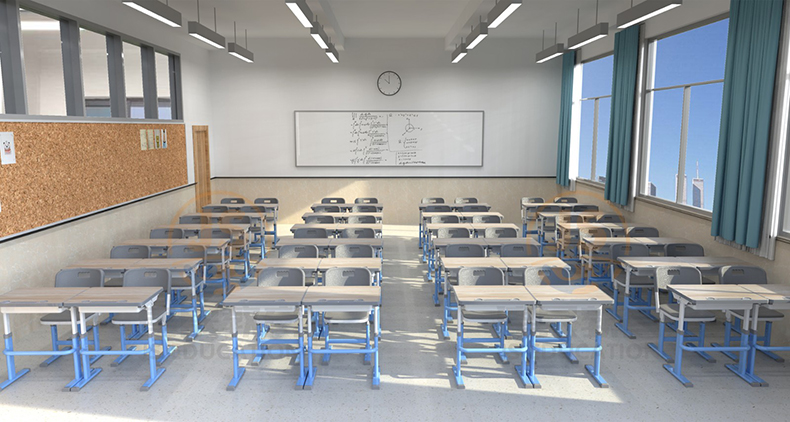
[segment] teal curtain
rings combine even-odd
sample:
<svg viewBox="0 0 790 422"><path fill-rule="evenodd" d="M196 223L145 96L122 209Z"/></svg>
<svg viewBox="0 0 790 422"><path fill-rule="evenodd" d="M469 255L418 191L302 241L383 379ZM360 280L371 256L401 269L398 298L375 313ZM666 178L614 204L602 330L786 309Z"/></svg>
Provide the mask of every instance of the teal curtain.
<svg viewBox="0 0 790 422"><path fill-rule="evenodd" d="M605 199L611 202L625 206L628 202L629 198L631 167L632 135L638 66L640 25L636 25L615 34L615 42L613 66L613 76L609 144L605 188Z"/></svg>
<svg viewBox="0 0 790 422"><path fill-rule="evenodd" d="M569 176L569 163L572 117L573 89L573 78L576 55L576 51L570 51L563 54L562 73L561 100L559 127L559 133L557 159L556 174L556 183L566 187L570 185Z"/></svg>
<svg viewBox="0 0 790 422"><path fill-rule="evenodd" d="M753 248L759 247L763 212L763 202L774 90L784 0L731 0L729 28L722 111L711 234L733 242Z"/></svg>

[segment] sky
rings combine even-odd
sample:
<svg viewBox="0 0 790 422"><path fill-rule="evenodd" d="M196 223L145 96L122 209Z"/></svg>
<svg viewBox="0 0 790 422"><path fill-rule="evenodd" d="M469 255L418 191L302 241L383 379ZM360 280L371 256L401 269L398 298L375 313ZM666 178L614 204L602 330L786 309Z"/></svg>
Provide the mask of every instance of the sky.
<svg viewBox="0 0 790 422"><path fill-rule="evenodd" d="M659 88L720 79L724 77L728 24L728 20L724 20L659 40L655 43L656 51L655 88ZM699 175L704 181L704 209L712 209L723 89L722 83L691 87L688 142L685 167L687 204L692 205L692 179L696 177L697 162L699 164ZM650 156L649 181L656 185L656 197L675 201L675 177L678 171L683 101L683 88L654 92L654 96ZM611 94L613 56L608 56L599 60L586 63L583 68L582 98ZM579 177L589 178L594 109L594 101L583 101L582 106ZM601 98L599 108L598 150L595 179L605 174L611 100Z"/></svg>

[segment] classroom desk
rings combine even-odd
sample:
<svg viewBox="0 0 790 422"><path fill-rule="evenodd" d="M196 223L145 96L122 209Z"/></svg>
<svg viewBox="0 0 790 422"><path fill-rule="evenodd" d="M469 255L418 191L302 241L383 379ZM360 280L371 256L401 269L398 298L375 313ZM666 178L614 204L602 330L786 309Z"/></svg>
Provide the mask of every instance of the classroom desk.
<svg viewBox="0 0 790 422"><path fill-rule="evenodd" d="M80 334L77 328L78 321L76 309L65 305L66 301L86 290L86 288L48 287L44 288L26 288L16 289L0 296L0 311L3 315L4 331L4 351L7 367L8 378L0 384L0 392L31 371L27 368L17 371L15 363L15 356L58 356L73 355L73 361L75 378L63 388L67 391L79 383L82 379L82 375L79 351L80 339ZM38 314L59 313L70 311L71 323L71 348L55 351L18 351L14 349L12 331L9 314Z"/></svg>
<svg viewBox="0 0 790 422"><path fill-rule="evenodd" d="M329 338L329 334L325 335L325 348L317 348L313 346L312 324L308 324L308 345L307 349L308 367L308 373L305 381L304 388L311 389L317 373L317 367L313 365L313 358L315 354L323 355L323 361L327 363L330 354L364 354L366 363L373 355L372 387L378 390L380 383L379 350L380 326L381 286L319 286L308 288L307 292L302 300L302 304L307 308L307 321L313 321L313 313L336 312L356 312L372 314L373 345L370 340L371 322L369 317L366 323L366 340ZM362 349L330 349L330 344L365 344Z"/></svg>
<svg viewBox="0 0 790 422"><path fill-rule="evenodd" d="M251 240L251 245L258 247L262 247L261 252L265 254L264 236L269 232L266 226L266 222L270 222L274 223L274 219L271 218L272 214L262 213L238 212L234 212L232 216L245 216L250 217L252 224L249 231L253 234L254 239ZM228 216L228 213L191 213L183 215L184 217L193 216L207 216L210 220L211 224L220 224L221 218ZM258 240L260 242L254 242Z"/></svg>
<svg viewBox="0 0 790 422"><path fill-rule="evenodd" d="M467 354L474 353L481 353L486 354L495 353L499 355L503 362L508 362L505 353L519 353L521 357L521 365L515 366L517 377L521 382L521 387L533 387L527 373L527 355L529 344L526 340L528 336L528 325L527 321L528 309L534 306L536 302L532 295L522 286L453 286L452 289L457 299L458 307L458 317L456 347L456 359L452 369L456 386L459 390L465 388L461 370L461 365ZM464 312L501 312L519 311L523 312L522 325L522 344L517 347L505 347L504 336L487 338L464 338ZM492 343L498 343L492 347L480 347L474 348L466 346L466 343Z"/></svg>
<svg viewBox="0 0 790 422"><path fill-rule="evenodd" d="M642 245L647 247L653 252L657 252L663 255L663 250L665 245L673 243L688 243L688 240L681 238L666 237L582 237L581 242L581 278L588 285L594 277L597 281L606 283L610 289L611 277L608 273L609 265L612 263L608 255L608 251L611 246L623 244L638 245ZM605 268L599 268L600 276L596 277L593 276L596 265L603 265ZM600 256L599 252L607 252ZM587 278L585 278L585 270L587 270Z"/></svg>
<svg viewBox="0 0 790 422"><path fill-rule="evenodd" d="M560 206L560 211L567 212L572 211L573 205L579 205L577 204L568 204L546 203L525 203L521 202L521 212L523 231L522 235L526 237L527 234L538 234L537 225L534 230L529 230L529 224L533 222L537 223L537 213L546 206Z"/></svg>
<svg viewBox="0 0 790 422"><path fill-rule="evenodd" d="M427 262L427 258L428 252L431 248L431 239L438 236L438 231L443 228L464 228L472 232L473 228L472 223L427 223L421 227L423 227L420 245L422 249L422 261L423 263Z"/></svg>
<svg viewBox="0 0 790 422"><path fill-rule="evenodd" d="M227 207L231 211L241 210L240 209L245 206L257 206L264 207L266 213L277 213L279 209L279 204L256 204L254 203L236 204L211 203L203 206L223 206Z"/></svg>
<svg viewBox="0 0 790 422"><path fill-rule="evenodd" d="M308 288L299 286L273 286L257 287L252 286L235 290L223 301L223 306L231 309L233 368L233 376L226 390L234 391L247 369L239 367L239 355L255 355L256 362L265 355L275 355L292 354L296 355L300 364L299 376L296 385L297 389L303 388L308 373L303 355L304 345L304 322L302 317L304 313L302 302ZM237 313L249 313L253 314L260 313L297 313L298 326L297 339L293 340L283 339L264 339L265 332L261 332L260 324L256 324L256 349L246 349L240 348L238 342ZM297 348L285 349L269 349L267 344L294 344Z"/></svg>
<svg viewBox="0 0 790 422"><path fill-rule="evenodd" d="M611 230L613 237L625 236L625 223L618 224L614 223L578 223L556 222L555 241L558 258L564 258L566 249L574 248L579 248L580 243L579 230L586 229L590 229L603 228ZM543 245L549 245L545 241L545 232L538 235ZM579 254L578 249L577 250L577 257Z"/></svg>
<svg viewBox="0 0 790 422"><path fill-rule="evenodd" d="M374 283L377 285L381 285L382 279L382 260L377 257L372 258L325 258L320 260L317 271L324 272L331 268L365 268L371 271L374 277Z"/></svg>
<svg viewBox="0 0 790 422"><path fill-rule="evenodd" d="M545 242L547 241L547 233L555 232L556 228L556 223L559 221L564 221L572 216L577 216L581 218L584 223L592 223L596 222L597 217L603 214L602 212L574 212L570 211L552 212L546 212L538 211L536 214L536 228L540 238Z"/></svg>
<svg viewBox="0 0 790 422"><path fill-rule="evenodd" d="M313 217L328 216L333 217L336 223L340 223L347 222L350 217L363 217L370 216L376 219L377 223L381 223L383 219L383 212L371 213L340 212L336 213L330 212L310 212L302 214L302 218L305 222L309 217Z"/></svg>
<svg viewBox="0 0 790 422"><path fill-rule="evenodd" d="M421 224L425 224L430 223L431 218L435 216L456 216L463 222L471 223L475 216L491 216L498 217L503 220L504 216L498 212L466 212L456 211L454 212L423 212Z"/></svg>
<svg viewBox="0 0 790 422"><path fill-rule="evenodd" d="M682 357L683 351L699 352L723 351L732 352L738 352L740 356L737 364L725 365L728 369L753 386L760 386L762 380L754 376L750 370L753 366L750 353L749 334L752 312L757 306L770 303L768 299L739 285L669 285L668 289L678 301L679 309L679 319L677 323L677 332L674 364L666 364L662 366L686 387L693 387L691 381L682 374ZM710 346L704 347L690 346L684 343L684 334L685 313L687 307L692 309L714 311L743 311L740 346Z"/></svg>
<svg viewBox="0 0 790 422"><path fill-rule="evenodd" d="M299 229L305 228L324 229L334 233L334 235L339 236L342 231L346 229L370 229L374 230L376 236L380 237L382 232L383 226L382 224L360 224L338 223L334 223L332 224L294 224L291 228L292 233Z"/></svg>
<svg viewBox="0 0 790 422"><path fill-rule="evenodd" d="M115 355L119 356L138 355L148 355L149 363L149 379L141 386L141 391L147 391L165 371L165 368L157 368L156 343L154 335L152 308L157 297L163 292L163 288L153 287L138 287L104 288L99 287L87 289L81 293L67 300L64 304L76 309L80 316L81 345L80 352L83 374L81 380L74 386L74 390L79 390L101 372L102 368L91 368L89 356ZM125 313L138 313L146 310L148 333L148 348L139 350L132 348L117 351L107 350L90 350L86 335L85 314L110 313L114 314ZM174 349L167 346L166 324L166 315L163 321L163 338L161 343L163 347L162 361L167 358Z"/></svg>
<svg viewBox="0 0 790 422"><path fill-rule="evenodd" d="M273 229L270 231L264 230L263 235L272 235L275 243L278 239L277 228L279 209L279 204L221 204L213 203L206 206L227 206L230 212L238 213L243 206L250 206L248 205L263 207L266 214L266 221L273 223ZM261 243L263 243L262 239Z"/></svg>
<svg viewBox="0 0 790 422"><path fill-rule="evenodd" d="M258 270L265 268L299 268L306 271L310 271L312 273L317 272L320 263L323 258L268 258L257 261L256 266Z"/></svg>
<svg viewBox="0 0 790 422"><path fill-rule="evenodd" d="M382 212L384 207L384 203L368 204L363 204L349 203L337 204L333 203L331 204L315 203L311 205L311 210L315 211L316 207L321 206L338 206L342 212L350 212L354 206L358 205L363 206L374 206L377 208L377 212Z"/></svg>
<svg viewBox="0 0 790 422"><path fill-rule="evenodd" d="M460 211L464 206L484 206L490 209L492 207L486 203L463 203L459 204L455 203L448 203L434 204L436 203L426 204L421 203L418 205L420 212L424 211L427 207L432 206L449 206L452 210L456 211Z"/></svg>
<svg viewBox="0 0 790 422"><path fill-rule="evenodd" d="M491 228L513 228L518 234L518 226L514 224L510 223L472 223L472 229L475 237L484 237L486 229Z"/></svg>
<svg viewBox="0 0 790 422"><path fill-rule="evenodd" d="M124 245L136 245L147 246L152 249L164 250L165 254L171 246L201 246L206 248L210 254L215 253L224 256L228 253L227 249L230 243L230 239L188 238L190 239L132 239L124 241L118 243L119 246Z"/></svg>
<svg viewBox="0 0 790 422"><path fill-rule="evenodd" d="M466 205L478 205L487 207L488 212L491 210L491 206L485 203L467 204L422 204L422 203L418 205L419 211L419 247L422 248L423 246L423 239L425 235L424 230L425 228L424 223L424 219L425 209L430 206L440 205L441 206L449 206L454 213L451 215L459 215L460 210ZM447 213L430 213L433 215L438 215L445 214Z"/></svg>
<svg viewBox="0 0 790 422"><path fill-rule="evenodd" d="M334 250L340 245L352 245L371 246L374 250L375 257L383 258L383 242L382 238L330 238L321 239L299 238L288 237L286 238L281 238L277 245L273 245L277 249L282 246L291 245L313 245L319 248L319 252L326 257L333 257ZM332 254L329 253L331 250Z"/></svg>
<svg viewBox="0 0 790 422"><path fill-rule="evenodd" d="M760 386L768 386L769 384L761 378L755 375L755 355L758 350L771 353L777 351L790 351L790 346L768 346L757 344L758 323L759 311L763 308L775 310L786 310L790 309L790 286L786 285L772 284L767 284L763 285L739 285L751 292L758 294L767 300L768 303L755 307L752 317L752 326L750 338L750 344L751 346L749 364L746 372L752 376L755 382L759 382Z"/></svg>
<svg viewBox="0 0 790 422"><path fill-rule="evenodd" d="M242 263L244 267L244 275L241 281L245 281L249 277L250 269L250 263L249 250L253 239L249 235L252 226L245 224L177 224L173 225L158 226L157 228L179 228L185 231L185 237L197 237L201 229L227 229L231 231L230 235L243 241L243 246L241 250L244 259L233 259L233 242L231 242L230 253L231 257L230 262Z"/></svg>

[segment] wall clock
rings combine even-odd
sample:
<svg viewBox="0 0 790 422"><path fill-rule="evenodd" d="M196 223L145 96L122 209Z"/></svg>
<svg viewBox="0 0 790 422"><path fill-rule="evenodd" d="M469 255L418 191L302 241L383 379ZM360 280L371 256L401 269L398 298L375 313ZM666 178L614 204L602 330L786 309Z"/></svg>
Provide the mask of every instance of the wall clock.
<svg viewBox="0 0 790 422"><path fill-rule="evenodd" d="M378 78L377 85L379 90L383 95L388 96L392 96L396 94L400 91L402 85L402 81L399 75L392 71L384 71Z"/></svg>

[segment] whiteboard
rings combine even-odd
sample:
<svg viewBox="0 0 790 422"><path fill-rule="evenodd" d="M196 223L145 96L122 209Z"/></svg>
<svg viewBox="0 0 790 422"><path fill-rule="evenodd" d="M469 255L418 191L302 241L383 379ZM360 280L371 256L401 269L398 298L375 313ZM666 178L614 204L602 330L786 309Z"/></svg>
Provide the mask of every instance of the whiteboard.
<svg viewBox="0 0 790 422"><path fill-rule="evenodd" d="M478 166L483 166L483 145L484 111L295 111L296 166Z"/></svg>

